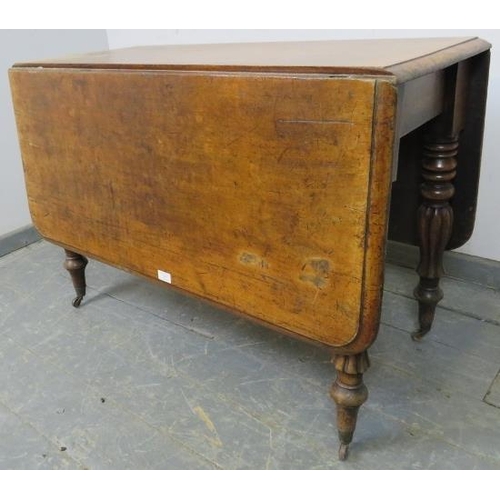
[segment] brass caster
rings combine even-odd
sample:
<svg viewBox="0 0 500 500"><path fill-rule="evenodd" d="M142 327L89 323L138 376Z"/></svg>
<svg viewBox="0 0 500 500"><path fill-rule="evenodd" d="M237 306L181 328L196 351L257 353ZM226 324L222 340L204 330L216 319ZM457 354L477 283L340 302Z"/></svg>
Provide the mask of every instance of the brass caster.
<svg viewBox="0 0 500 500"><path fill-rule="evenodd" d="M344 461L347 459L348 453L348 449L349 445L347 444L341 443L340 445L338 455L339 453L339 459L340 461Z"/></svg>
<svg viewBox="0 0 500 500"><path fill-rule="evenodd" d="M77 296L72 302L73 307L78 308L80 305L83 299L83 296Z"/></svg>
<svg viewBox="0 0 500 500"><path fill-rule="evenodd" d="M413 341L421 341L430 330L430 328L422 328L419 330L411 334L411 337Z"/></svg>

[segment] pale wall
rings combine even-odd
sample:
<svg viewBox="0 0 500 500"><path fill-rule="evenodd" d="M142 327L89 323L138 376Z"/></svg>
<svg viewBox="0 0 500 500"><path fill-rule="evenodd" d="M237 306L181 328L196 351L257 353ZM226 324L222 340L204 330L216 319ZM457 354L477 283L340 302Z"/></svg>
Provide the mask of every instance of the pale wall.
<svg viewBox="0 0 500 500"><path fill-rule="evenodd" d="M9 67L15 62L60 56L72 53L95 51L108 49L106 30L0 30L0 183L0 237L25 226L31 224L27 201L21 160L18 143L7 72Z"/></svg>

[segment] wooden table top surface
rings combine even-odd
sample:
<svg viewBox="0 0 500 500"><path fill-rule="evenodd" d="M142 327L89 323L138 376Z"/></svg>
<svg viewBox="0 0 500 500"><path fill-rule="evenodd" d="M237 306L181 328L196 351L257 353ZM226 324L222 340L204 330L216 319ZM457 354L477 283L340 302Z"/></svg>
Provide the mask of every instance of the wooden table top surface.
<svg viewBox="0 0 500 500"><path fill-rule="evenodd" d="M173 45L133 47L40 61L17 63L16 67L63 68L154 69L250 71L285 71L340 74L393 75L401 82L440 68L489 49L490 45L481 39L473 37L453 38L391 39L242 43L190 45L177 46Z"/></svg>

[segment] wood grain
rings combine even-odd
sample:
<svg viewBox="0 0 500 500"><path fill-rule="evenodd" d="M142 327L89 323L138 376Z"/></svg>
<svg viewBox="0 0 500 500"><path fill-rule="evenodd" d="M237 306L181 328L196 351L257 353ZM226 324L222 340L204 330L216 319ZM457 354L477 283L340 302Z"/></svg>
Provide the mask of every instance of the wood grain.
<svg viewBox="0 0 500 500"><path fill-rule="evenodd" d="M362 302L359 327L357 336L351 340L350 344L343 347L341 353L359 353L368 348L374 341L378 332L382 302L385 250L387 239L390 200L391 178L391 168L393 152L393 143L395 137L397 90L391 82L378 80L374 101L373 134L371 168L369 183L369 189L368 208L366 216L366 247L364 269Z"/></svg>
<svg viewBox="0 0 500 500"><path fill-rule="evenodd" d="M10 72L31 211L35 224L43 236L63 246L154 279L159 269L171 274L173 286L264 321L276 327L333 346L346 345L357 336L367 288L379 297L382 284L378 266L365 284L365 266L379 259L386 226L376 230L375 244L368 249L375 257L367 260L367 224L386 220L388 177L378 166L374 177L371 163L373 111L376 85L374 80L318 77L208 73L15 69ZM367 218L373 181L384 184L375 212ZM367 327L372 332L379 324L370 318ZM392 148L389 126L384 133Z"/></svg>
<svg viewBox="0 0 500 500"><path fill-rule="evenodd" d="M438 70L489 49L490 44L476 37L450 37L444 38L353 40L339 40L283 42L205 44L199 45L132 47L88 54L68 56L51 60L19 63L15 66L54 67L108 69L155 69L247 72L247 71L344 74L394 75L401 83Z"/></svg>

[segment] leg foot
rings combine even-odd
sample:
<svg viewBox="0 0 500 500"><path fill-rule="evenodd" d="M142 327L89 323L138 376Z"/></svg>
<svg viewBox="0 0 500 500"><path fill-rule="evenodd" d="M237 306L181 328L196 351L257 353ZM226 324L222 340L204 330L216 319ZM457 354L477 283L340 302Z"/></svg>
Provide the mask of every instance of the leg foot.
<svg viewBox="0 0 500 500"><path fill-rule="evenodd" d="M430 330L434 319L436 307L438 303L443 297L443 293L439 285L439 279L431 279L421 278L419 285L415 288L414 293L415 298L418 300L419 307L418 311L419 317L419 323L420 327L418 331L412 334L412 340L421 340Z"/></svg>
<svg viewBox="0 0 500 500"><path fill-rule="evenodd" d="M64 264L64 268L70 273L74 288L77 296L73 299L72 304L75 308L79 307L86 292L85 268L88 262L87 258L69 250L65 250L66 258Z"/></svg>
<svg viewBox="0 0 500 500"><path fill-rule="evenodd" d="M343 443L341 443L339 449L339 460L344 461L347 459L348 455L348 445Z"/></svg>
<svg viewBox="0 0 500 500"><path fill-rule="evenodd" d="M83 296L78 296L74 298L72 302L73 307L78 308L80 305L83 299Z"/></svg>
<svg viewBox="0 0 500 500"><path fill-rule="evenodd" d="M334 362L337 373L337 378L332 386L330 393L336 404L337 410L337 426L340 443L339 454L339 460L346 460L348 452L348 447L352 440L356 425L359 407L365 402L368 396L368 391L362 379L364 373L369 366L369 359L366 351L353 355L337 355Z"/></svg>
<svg viewBox="0 0 500 500"><path fill-rule="evenodd" d="M418 212L418 222L420 246L420 260L417 270L420 277L419 283L414 292L415 297L419 303L419 331L412 335L412 339L419 340L431 329L437 304L443 297L443 293L439 286L439 282L444 273L442 261L444 252L450 238L453 224L453 211L449 203L454 193L454 187L452 181L456 174L456 157L458 149L458 137L452 137L439 140L435 138L428 138L424 149L423 172L424 182L421 187L422 203Z"/></svg>

